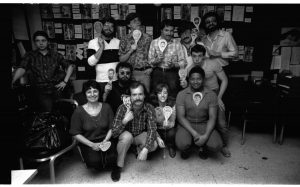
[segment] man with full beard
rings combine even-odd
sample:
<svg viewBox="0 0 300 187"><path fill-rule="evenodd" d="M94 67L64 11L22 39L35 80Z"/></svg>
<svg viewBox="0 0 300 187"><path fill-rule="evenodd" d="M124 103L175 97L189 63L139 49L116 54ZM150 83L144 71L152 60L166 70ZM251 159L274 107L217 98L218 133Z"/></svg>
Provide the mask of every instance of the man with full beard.
<svg viewBox="0 0 300 187"><path fill-rule="evenodd" d="M116 75L113 75L110 79L109 72L114 72L116 67L119 62L119 57L118 53L120 40L114 37L116 32L116 25L115 21L112 17L108 17L103 20L103 29L101 32L101 36L93 39L94 40L89 41L87 52L88 60L88 64L91 66L95 66L96 72L96 80L100 85L102 90L106 84L117 79Z"/></svg>
<svg viewBox="0 0 300 187"><path fill-rule="evenodd" d="M203 37L202 41L206 48L209 57L215 59L219 62L221 66L227 66L228 64L227 59L237 56L238 52L236 44L232 36L229 32L221 30L220 29L220 22L218 16L215 12L209 12L203 16L203 21L202 23L206 33L206 37Z"/></svg>
<svg viewBox="0 0 300 187"><path fill-rule="evenodd" d="M117 65L116 69L118 80L112 82L112 84L107 84L104 89L103 100L103 102L107 102L111 107L115 114L118 108L122 103L122 96L126 95L130 96L130 92L129 87L132 81L132 74L133 68L130 63L122 62Z"/></svg>

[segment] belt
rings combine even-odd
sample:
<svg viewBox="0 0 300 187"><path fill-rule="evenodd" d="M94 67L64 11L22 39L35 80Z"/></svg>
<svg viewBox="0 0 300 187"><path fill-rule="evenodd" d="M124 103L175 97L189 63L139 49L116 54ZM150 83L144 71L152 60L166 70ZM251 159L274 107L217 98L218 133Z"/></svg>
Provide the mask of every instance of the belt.
<svg viewBox="0 0 300 187"><path fill-rule="evenodd" d="M164 72L176 71L178 69L174 68L167 68L155 67L158 69Z"/></svg>
<svg viewBox="0 0 300 187"><path fill-rule="evenodd" d="M152 67L150 66L145 66L147 67L138 68L134 68L135 71L143 71L148 69Z"/></svg>

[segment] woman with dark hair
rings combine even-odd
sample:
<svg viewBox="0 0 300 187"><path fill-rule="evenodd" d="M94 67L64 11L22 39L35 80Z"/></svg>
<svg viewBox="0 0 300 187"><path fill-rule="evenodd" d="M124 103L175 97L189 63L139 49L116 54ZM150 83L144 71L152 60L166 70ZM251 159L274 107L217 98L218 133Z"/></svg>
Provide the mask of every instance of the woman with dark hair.
<svg viewBox="0 0 300 187"><path fill-rule="evenodd" d="M176 155L175 144L175 135L176 131L174 127L175 125L176 111L175 106L175 102L168 99L169 89L168 85L163 83L161 83L156 86L155 92L156 98L154 102L153 101L154 106L156 106L155 110L156 112L157 132L158 132L157 141L158 145L162 148L166 147L165 146L164 142L166 142L166 144L169 150L169 154L173 159ZM172 108L172 112L168 120L165 120L163 109L166 105Z"/></svg>
<svg viewBox="0 0 300 187"><path fill-rule="evenodd" d="M87 103L83 105L78 107L74 112L71 119L71 124L70 133L79 143L84 160L88 168L94 168L98 170L108 169L111 168L115 168L117 156L115 140L111 139L112 133L111 131L113 119L113 113L111 108L108 104L97 101L99 97L102 97L102 91L98 83L93 80L89 80L83 84L83 88L82 91L85 95L87 99ZM107 149L105 148L110 147Z"/></svg>

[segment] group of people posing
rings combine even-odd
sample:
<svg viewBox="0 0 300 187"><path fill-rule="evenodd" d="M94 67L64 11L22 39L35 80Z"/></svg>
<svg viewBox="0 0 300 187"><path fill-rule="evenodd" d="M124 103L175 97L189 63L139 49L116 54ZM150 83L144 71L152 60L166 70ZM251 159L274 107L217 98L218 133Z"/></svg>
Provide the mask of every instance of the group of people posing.
<svg viewBox="0 0 300 187"><path fill-rule="evenodd" d="M231 153L228 149L228 131L225 114L225 106L222 99L227 87L228 79L222 67L228 65L227 59L237 55L236 43L230 33L221 30L217 14L212 11L203 16L201 24L205 31L205 35L201 37L193 36L194 23L186 21L179 25L178 31L180 38L173 38L175 25L172 20L164 20L161 24L161 36L154 39L142 30L141 17L135 13L130 13L126 18L130 33L121 40L115 38L116 24L113 18L104 19L102 35L90 41L88 45L88 65L95 66L96 74L95 80L90 80L84 83L80 95L75 96L79 105L72 115L70 133L79 143L84 161L88 167L101 170L112 168L111 179L119 182L128 150L134 152L138 160L147 160L148 154L160 148L167 148L172 159L176 156L176 150L180 151L181 159L188 159L194 147L197 147L199 157L206 160L208 151L220 152L226 157L230 157ZM63 79L55 85L59 89L63 89L69 78L72 71L72 65L68 65L62 58L59 62L55 57L48 61L42 58L55 56L46 48L41 49L43 40L48 43L48 37L40 33L34 37L37 48L34 54L25 57L13 78L13 83L30 69L40 78L41 82L55 77L55 69L61 65L68 67L67 72ZM44 101L45 95L52 97L56 94L42 93Z"/></svg>

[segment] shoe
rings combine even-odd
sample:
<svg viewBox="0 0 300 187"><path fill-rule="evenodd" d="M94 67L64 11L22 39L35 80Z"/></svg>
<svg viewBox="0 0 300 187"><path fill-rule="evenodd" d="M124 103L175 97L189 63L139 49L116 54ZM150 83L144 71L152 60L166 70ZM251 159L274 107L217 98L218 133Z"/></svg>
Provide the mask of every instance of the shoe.
<svg viewBox="0 0 300 187"><path fill-rule="evenodd" d="M227 147L223 147L221 150L222 155L225 157L231 157L231 154Z"/></svg>
<svg viewBox="0 0 300 187"><path fill-rule="evenodd" d="M200 148L199 151L198 155L199 157L200 158L204 160L206 160L208 158L208 154L206 149L204 148Z"/></svg>
<svg viewBox="0 0 300 187"><path fill-rule="evenodd" d="M169 155L172 159L173 158L176 156L176 151L173 147L169 147Z"/></svg>
<svg viewBox="0 0 300 187"><path fill-rule="evenodd" d="M111 177L112 181L116 182L120 180L121 172L122 168L117 166L115 166L112 171L111 173Z"/></svg>
<svg viewBox="0 0 300 187"><path fill-rule="evenodd" d="M186 150L185 150L181 152L181 158L184 160L188 159L190 155L190 153Z"/></svg>

